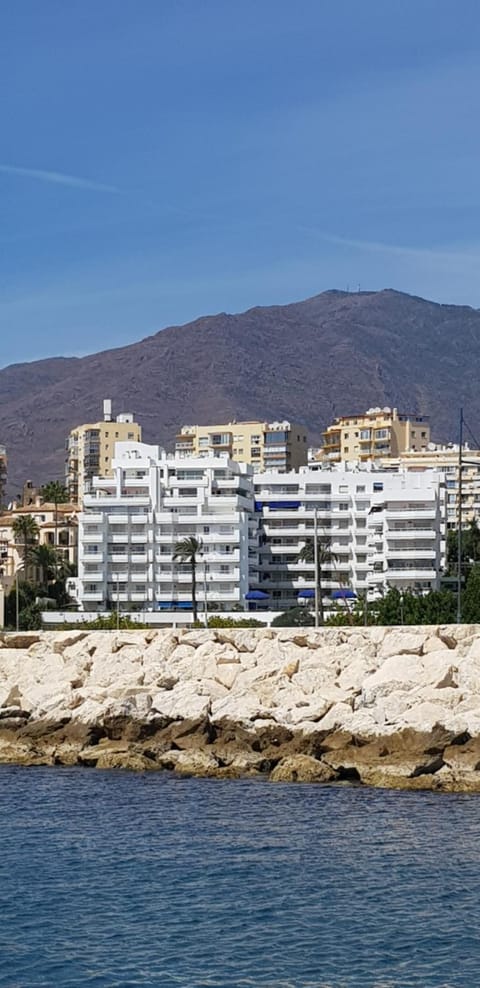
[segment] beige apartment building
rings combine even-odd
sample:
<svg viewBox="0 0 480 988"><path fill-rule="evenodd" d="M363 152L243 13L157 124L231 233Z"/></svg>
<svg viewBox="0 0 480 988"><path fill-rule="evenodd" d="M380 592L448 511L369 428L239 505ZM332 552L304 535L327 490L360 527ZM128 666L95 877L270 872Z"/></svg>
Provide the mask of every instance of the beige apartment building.
<svg viewBox="0 0 480 988"><path fill-rule="evenodd" d="M36 578L35 567L32 562L26 575L23 571L23 545L21 540L15 538L13 527L15 521L21 517L32 516L38 528L37 545L45 545L57 550L60 555L71 565L76 565L77 557L78 527L77 518L79 509L75 503L55 503L42 502L41 496L37 496L33 502L27 506L20 505L14 502L12 508L0 515L0 584L7 592L14 582L16 573L22 570L22 578Z"/></svg>
<svg viewBox="0 0 480 988"><path fill-rule="evenodd" d="M257 471L276 469L282 472L294 470L307 463L308 454L307 435L305 427L288 421L282 421L269 423L264 421L248 421L244 422L232 422L220 425L190 426L183 426L176 438L175 454L186 456L207 454L224 453L237 462L252 464Z"/></svg>
<svg viewBox="0 0 480 988"><path fill-rule="evenodd" d="M430 441L430 427L426 416L402 414L395 408L372 408L363 414L338 417L323 433L323 444L314 458L334 463L354 461L364 462L380 460L389 456L398 456L410 450L416 452L426 449Z"/></svg>
<svg viewBox="0 0 480 988"><path fill-rule="evenodd" d="M112 462L116 442L127 441L141 442L142 436L141 426L136 423L132 413L121 413L113 420L111 400L107 399L103 403L104 413L103 420L93 423L80 425L71 431L66 442L67 457L66 462L66 485L70 500L82 506L85 493L91 492L93 476L112 477Z"/></svg>

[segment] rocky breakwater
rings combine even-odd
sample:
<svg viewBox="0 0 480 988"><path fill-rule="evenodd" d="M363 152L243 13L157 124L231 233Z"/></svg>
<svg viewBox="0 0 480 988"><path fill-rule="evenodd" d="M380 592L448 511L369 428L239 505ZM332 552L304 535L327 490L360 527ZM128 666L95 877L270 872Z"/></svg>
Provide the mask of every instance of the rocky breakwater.
<svg viewBox="0 0 480 988"><path fill-rule="evenodd" d="M327 782L346 779L374 786L480 792L480 625L461 627L284 629L29 633L0 635L0 762L34 765L76 765L143 770L169 769L184 774L216 777L267 776L274 781Z"/></svg>

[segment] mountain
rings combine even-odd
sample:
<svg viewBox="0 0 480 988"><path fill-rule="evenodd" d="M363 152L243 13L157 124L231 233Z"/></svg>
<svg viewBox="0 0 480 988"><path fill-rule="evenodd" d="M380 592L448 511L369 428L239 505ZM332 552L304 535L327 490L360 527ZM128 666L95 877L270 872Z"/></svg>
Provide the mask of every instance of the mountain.
<svg viewBox="0 0 480 988"><path fill-rule="evenodd" d="M400 410L430 415L433 437L441 442L457 439L459 406L463 404L471 430L480 433L480 393L477 376L480 365L480 312L470 307L439 304L391 290L355 294L329 290L308 300L283 306L257 307L239 315L221 314L198 319L186 325L170 327L135 344L80 358L57 358L13 365L0 370L0 442L7 445L11 494L27 478L39 483L64 473L64 440L72 426L101 418L103 397L112 397L115 412L132 411L143 426L145 440L171 446L179 425L257 418L297 420L307 425L312 443L318 442L321 431L335 415L363 411L372 406L397 406Z"/></svg>

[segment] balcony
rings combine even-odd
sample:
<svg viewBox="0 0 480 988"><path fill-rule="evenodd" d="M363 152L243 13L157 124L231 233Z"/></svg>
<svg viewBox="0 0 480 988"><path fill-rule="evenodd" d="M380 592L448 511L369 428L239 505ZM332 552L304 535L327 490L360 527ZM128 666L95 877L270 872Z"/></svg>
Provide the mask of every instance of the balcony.
<svg viewBox="0 0 480 988"><path fill-rule="evenodd" d="M421 549L417 547L413 546L398 548L389 547L387 554L389 558L393 559L397 557L403 559L435 559L437 554L435 547Z"/></svg>
<svg viewBox="0 0 480 988"><path fill-rule="evenodd" d="M107 558L109 564L113 563L122 564L127 564L129 560L129 555L126 553L110 553Z"/></svg>
<svg viewBox="0 0 480 988"><path fill-rule="evenodd" d="M240 572L238 568L232 567L226 572L222 572L215 570L210 570L207 574L207 583L214 582L238 582L240 578Z"/></svg>
<svg viewBox="0 0 480 988"><path fill-rule="evenodd" d="M84 533L81 538L81 544L98 544L102 542L103 538L103 533L99 532L100 533Z"/></svg>
<svg viewBox="0 0 480 988"><path fill-rule="evenodd" d="M436 579L436 570L433 568L402 568L398 569L390 568L383 574L387 581L396 580L402 580L409 581L413 580L422 581L429 580L431 581Z"/></svg>
<svg viewBox="0 0 480 988"><path fill-rule="evenodd" d="M386 507L386 513L388 520L417 519L431 519L434 521L437 517L437 507L433 504L432 507L426 508L410 508L405 510Z"/></svg>
<svg viewBox="0 0 480 988"><path fill-rule="evenodd" d="M389 528L386 534L388 541L392 540L403 539L412 541L412 539L430 539L434 540L436 537L436 532L431 529L418 529L410 527L406 527L402 529L398 529L389 527Z"/></svg>
<svg viewBox="0 0 480 988"><path fill-rule="evenodd" d="M85 602L102 602L104 598L103 592L99 591L97 592L84 592L81 596L81 600Z"/></svg>
<svg viewBox="0 0 480 988"><path fill-rule="evenodd" d="M82 546L80 546L80 559L84 564L89 563L102 564L104 560L104 556L103 552L94 552L82 551Z"/></svg>

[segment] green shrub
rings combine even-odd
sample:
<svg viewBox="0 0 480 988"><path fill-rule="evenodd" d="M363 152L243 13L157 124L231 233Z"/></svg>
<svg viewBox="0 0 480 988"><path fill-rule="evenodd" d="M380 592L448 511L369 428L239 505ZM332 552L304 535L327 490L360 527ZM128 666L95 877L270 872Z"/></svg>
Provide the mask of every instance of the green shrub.
<svg viewBox="0 0 480 988"><path fill-rule="evenodd" d="M307 607L301 606L295 606L280 614L272 620L271 627L301 627L314 626L315 622L311 613Z"/></svg>

